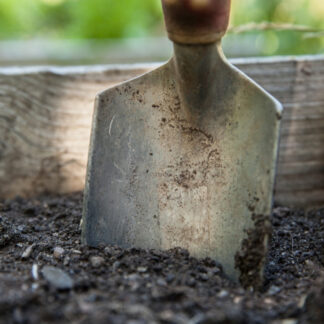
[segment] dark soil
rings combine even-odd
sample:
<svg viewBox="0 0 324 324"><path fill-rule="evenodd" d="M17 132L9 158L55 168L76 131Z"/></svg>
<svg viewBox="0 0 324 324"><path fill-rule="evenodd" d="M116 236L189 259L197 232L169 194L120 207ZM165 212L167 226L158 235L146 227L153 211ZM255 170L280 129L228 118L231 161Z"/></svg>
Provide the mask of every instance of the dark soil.
<svg viewBox="0 0 324 324"><path fill-rule="evenodd" d="M324 209L306 212L279 207L275 209L272 220L273 232L266 271L266 281L260 291L246 291L240 285L230 282L223 273L220 265L210 259L198 260L189 256L186 251L179 249L164 252L134 249L122 249L114 246L90 248L80 244L80 222L82 207L82 194L43 197L36 200L24 200L20 198L0 204L0 323L9 323L193 323L324 323L324 276ZM63 277L46 279L46 266L51 266L64 270Z"/></svg>

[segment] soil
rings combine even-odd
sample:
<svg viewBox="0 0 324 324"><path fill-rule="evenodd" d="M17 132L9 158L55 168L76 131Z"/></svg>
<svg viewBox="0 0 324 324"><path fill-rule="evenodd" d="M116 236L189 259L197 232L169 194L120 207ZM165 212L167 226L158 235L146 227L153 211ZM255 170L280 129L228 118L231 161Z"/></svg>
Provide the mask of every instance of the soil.
<svg viewBox="0 0 324 324"><path fill-rule="evenodd" d="M17 199L0 203L0 323L127 323L131 324L150 323L278 323L324 323L324 311L322 306L324 297L324 208L306 212L276 206L272 219L273 231L265 273L266 281L258 291L246 290L239 284L232 283L223 273L221 265L210 259L197 260L191 257L186 250L174 249L166 252L135 249L124 249L114 246L94 248L83 246L80 241L80 223L82 208L82 194L77 194L62 196L46 196L31 200Z"/></svg>

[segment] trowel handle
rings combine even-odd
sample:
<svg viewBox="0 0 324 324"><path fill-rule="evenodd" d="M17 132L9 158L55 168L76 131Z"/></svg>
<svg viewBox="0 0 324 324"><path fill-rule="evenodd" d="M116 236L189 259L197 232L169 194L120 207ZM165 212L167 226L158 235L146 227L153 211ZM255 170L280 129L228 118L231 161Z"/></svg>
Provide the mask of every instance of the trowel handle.
<svg viewBox="0 0 324 324"><path fill-rule="evenodd" d="M206 44L215 42L221 39L225 33L228 26L230 11L231 0L161 0L165 18L166 29L167 29L169 38L176 43L185 44Z"/></svg>

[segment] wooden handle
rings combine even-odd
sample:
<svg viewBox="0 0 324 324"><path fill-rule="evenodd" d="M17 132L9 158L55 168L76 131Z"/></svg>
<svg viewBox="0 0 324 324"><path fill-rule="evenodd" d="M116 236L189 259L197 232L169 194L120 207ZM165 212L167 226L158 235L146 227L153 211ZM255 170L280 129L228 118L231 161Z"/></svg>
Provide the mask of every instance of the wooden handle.
<svg viewBox="0 0 324 324"><path fill-rule="evenodd" d="M229 20L231 0L162 0L162 4L164 13L166 28L170 39L176 43L185 44L206 44L215 42L221 39L227 29Z"/></svg>

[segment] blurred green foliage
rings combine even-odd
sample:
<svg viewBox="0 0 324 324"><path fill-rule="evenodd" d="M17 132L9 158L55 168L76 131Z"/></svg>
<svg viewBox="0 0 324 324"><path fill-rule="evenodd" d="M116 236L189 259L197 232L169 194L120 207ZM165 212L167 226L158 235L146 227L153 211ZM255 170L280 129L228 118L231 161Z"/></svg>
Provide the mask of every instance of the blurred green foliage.
<svg viewBox="0 0 324 324"><path fill-rule="evenodd" d="M88 38L92 39L105 38L119 38L139 36L145 36L154 33L154 29L160 26L162 15L159 0L0 0L0 38L43 37L76 38Z"/></svg>
<svg viewBox="0 0 324 324"><path fill-rule="evenodd" d="M159 36L164 34L163 21L160 0L0 0L0 39L42 38L65 38L84 39L123 38L143 36ZM232 0L232 12L231 25L235 26L252 22L263 22L263 21L304 25L324 30L324 0ZM323 51L324 45L324 37L305 38L303 33L292 31L250 31L249 34L255 35L255 41L262 50L262 54L266 55L283 54L296 54L319 53Z"/></svg>
<svg viewBox="0 0 324 324"><path fill-rule="evenodd" d="M296 25L302 25L324 30L324 0L232 0L233 6L232 25L239 25L251 22L260 22L264 21L280 23L288 23ZM324 37L306 38L307 34L294 31L263 31L259 32L255 31L253 32L256 36L256 42L260 42L260 46L263 54L267 55L282 54L280 55L299 54L311 54L322 53L324 49Z"/></svg>

